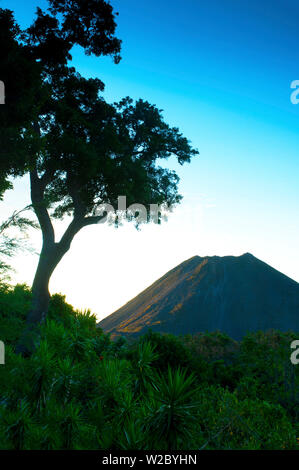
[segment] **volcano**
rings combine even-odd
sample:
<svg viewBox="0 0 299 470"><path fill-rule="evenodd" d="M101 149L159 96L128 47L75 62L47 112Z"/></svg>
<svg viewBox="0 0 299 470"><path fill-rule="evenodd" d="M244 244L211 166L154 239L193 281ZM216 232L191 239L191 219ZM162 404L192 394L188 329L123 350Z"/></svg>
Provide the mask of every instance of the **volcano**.
<svg viewBox="0 0 299 470"><path fill-rule="evenodd" d="M208 256L204 257L194 256L174 268L122 307L101 321L98 326L115 337L120 336L140 336L148 330L178 335L191 334L202 332L220 331L237 340L249 332L264 331L271 329L299 332L299 284L249 253L238 256Z"/></svg>

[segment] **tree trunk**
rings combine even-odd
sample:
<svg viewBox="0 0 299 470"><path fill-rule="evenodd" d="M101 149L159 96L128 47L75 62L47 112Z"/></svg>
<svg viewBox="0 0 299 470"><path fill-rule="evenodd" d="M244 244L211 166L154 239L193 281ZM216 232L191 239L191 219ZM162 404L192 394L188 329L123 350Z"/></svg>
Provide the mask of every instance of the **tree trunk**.
<svg viewBox="0 0 299 470"><path fill-rule="evenodd" d="M45 173L41 178L38 176L36 166L30 171L31 193L32 204L38 219L43 235L43 245L32 288L32 306L26 320L26 327L16 347L16 352L26 356L31 355L39 341L40 337L39 330L40 325L46 318L48 310L50 298L49 289L49 282L52 274L58 264L69 249L74 237L83 227L98 223L102 218L102 216L95 216L85 217L86 209L80 200L73 187L71 188L72 196L74 203L74 217L61 239L57 244L55 241L55 235L53 226L47 210L47 205L44 200L44 193L46 186L50 180L52 175L51 171Z"/></svg>
<svg viewBox="0 0 299 470"><path fill-rule="evenodd" d="M50 298L49 287L49 282L52 274L58 264L64 255L68 251L57 244L47 244L44 242L34 280L32 288L32 302L31 309L26 319L26 327L22 335L16 348L16 353L20 353L24 356L29 356L35 348L39 340L39 326L45 321L48 311Z"/></svg>
<svg viewBox="0 0 299 470"><path fill-rule="evenodd" d="M55 241L55 234L53 225L47 209L47 205L44 199L45 188L50 181L54 174L52 170L46 170L42 177L39 177L36 166L36 161L33 160L32 167L30 171L31 195L32 204L39 222L43 236L43 244L37 269L32 288L32 306L26 320L26 327L16 347L16 352L28 357L34 351L39 340L39 329L40 325L46 318L50 301L49 284L50 279L53 272L63 257L69 249L75 235L85 226L98 223L102 218L102 216L85 217L86 209L73 186L70 189L74 204L74 217L61 239L57 244ZM37 123L35 123L36 132L40 137L40 130Z"/></svg>

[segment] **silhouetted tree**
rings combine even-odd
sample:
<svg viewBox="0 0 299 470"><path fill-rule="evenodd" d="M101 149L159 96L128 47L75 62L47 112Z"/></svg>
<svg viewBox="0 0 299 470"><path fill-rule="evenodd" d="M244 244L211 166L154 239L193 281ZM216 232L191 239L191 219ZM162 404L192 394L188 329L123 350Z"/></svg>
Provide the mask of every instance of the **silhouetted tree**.
<svg viewBox="0 0 299 470"><path fill-rule="evenodd" d="M38 266L32 287L33 304L27 319L27 329L17 349L26 355L33 347L35 327L46 317L50 296L48 286L52 273L69 248L74 237L82 228L99 222L104 215L98 215L96 210L99 205L108 203L116 207L118 195L126 195L128 205L135 202L142 203L148 210L151 204L173 204L180 201L177 185L179 179L175 172L158 166L157 159L165 159L175 154L180 164L187 162L197 153L178 129L169 127L164 121L160 110L142 99L134 103L128 96L119 103L107 104L99 94L105 87L100 79L85 79L69 64L72 46L81 45L87 54L102 55L111 55L117 64L120 59L120 42L114 35L116 26L111 5L104 0L67 1L49 0L50 6L47 13L37 9L37 17L31 28L20 34L7 10L1 12L0 21L10 22L11 40L32 74L37 73L36 86L27 91L31 105L28 120L26 104L20 126L12 126L13 132L17 134L21 150L20 155L14 143L7 141L2 152L8 164L2 168L2 175L30 174L32 204L42 231L43 243ZM52 217L60 219L67 215L72 216L72 220L59 242L55 238Z"/></svg>

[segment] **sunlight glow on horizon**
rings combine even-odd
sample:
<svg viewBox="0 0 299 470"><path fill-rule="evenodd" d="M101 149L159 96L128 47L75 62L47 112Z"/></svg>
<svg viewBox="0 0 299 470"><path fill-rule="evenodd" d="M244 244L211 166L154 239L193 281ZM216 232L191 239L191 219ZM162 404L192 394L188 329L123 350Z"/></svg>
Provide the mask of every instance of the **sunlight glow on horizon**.
<svg viewBox="0 0 299 470"><path fill-rule="evenodd" d="M299 282L298 258L286 260L279 252L273 257L268 239L263 245L256 233L249 232L247 237L239 237L238 233L231 233L228 226L219 227L217 232L212 229L215 224L214 214L217 210L217 204L203 195L185 194L184 201L169 216L169 220L161 225L151 224L143 225L140 231L135 230L133 223L127 223L118 229L104 224L85 228L76 236L70 249L54 273L50 285L51 293L63 293L69 303L82 310L89 309L97 315L99 321L126 303L175 266L195 255L204 256L221 256L230 255L239 256L247 251ZM20 254L13 261L17 273L12 277L15 282L31 284L36 267L38 257L29 253ZM18 180L13 191L7 192L6 201L7 214L13 208L19 191L29 190L25 180ZM31 231L30 242L39 252L42 235L37 231ZM57 240L65 228L68 221L58 223Z"/></svg>

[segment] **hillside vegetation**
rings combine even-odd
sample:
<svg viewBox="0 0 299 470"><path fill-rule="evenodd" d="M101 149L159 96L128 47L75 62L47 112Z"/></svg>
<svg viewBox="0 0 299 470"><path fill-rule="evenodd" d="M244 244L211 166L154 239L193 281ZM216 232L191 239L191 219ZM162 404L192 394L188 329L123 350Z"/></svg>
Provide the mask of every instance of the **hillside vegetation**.
<svg viewBox="0 0 299 470"><path fill-rule="evenodd" d="M5 364L0 366L0 449L172 449L298 449L299 367L290 363L290 342L299 335L274 331L248 335L238 342L218 332L181 337L150 332L130 342L123 338L113 341L96 326L96 317L89 312L77 312L59 294L52 297L47 321L41 328L41 341L33 355L27 359L15 354L14 349L24 325L26 315L30 306L31 292L26 286L9 287L1 285L0 290L0 338L6 345Z"/></svg>

